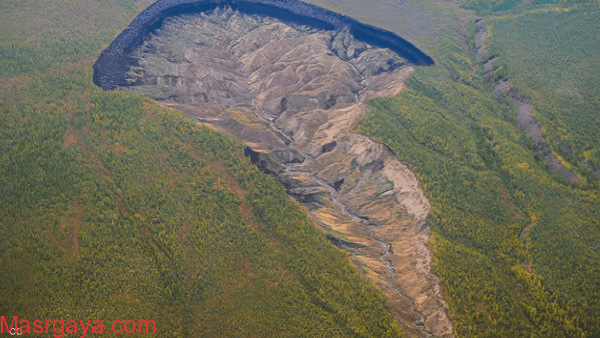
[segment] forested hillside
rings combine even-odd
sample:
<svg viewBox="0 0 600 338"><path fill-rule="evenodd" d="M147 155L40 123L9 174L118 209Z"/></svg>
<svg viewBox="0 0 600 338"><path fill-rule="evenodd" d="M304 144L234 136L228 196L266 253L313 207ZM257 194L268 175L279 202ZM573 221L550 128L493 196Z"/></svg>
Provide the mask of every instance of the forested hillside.
<svg viewBox="0 0 600 338"><path fill-rule="evenodd" d="M105 92L93 85L91 66L99 53L139 9L133 2L90 3L52 0L43 11L26 2L2 2L2 25L15 26L39 13L39 21L24 22L14 37L3 35L0 63L0 285L0 314L10 321L14 315L21 320L104 320L106 329L113 320L155 320L157 333L147 336L174 337L206 336L213 337L397 337L401 334L379 289L360 276L345 252L333 246L275 180L259 172L243 154L243 145L208 128L194 124L181 113L163 108L142 95L120 92Z"/></svg>
<svg viewBox="0 0 600 338"><path fill-rule="evenodd" d="M430 216L435 266L446 292L446 300L458 337L595 337L600 335L600 198L598 178L593 170L600 165L598 153L600 149L598 59L600 40L597 34L600 12L597 3L530 5L498 6L508 2L466 1L467 8L477 9L488 26L488 41L491 51L486 58L478 60L475 44L476 22L470 22L465 33L449 34L444 44L439 45L436 62L443 67L419 68L407 82L407 87L396 98L371 100L372 109L358 127L362 132L388 145L419 174L434 208ZM534 116L552 153L578 177L577 183L571 184L552 170L550 164L527 134L517 125L517 108L508 95L531 102ZM513 90L503 96L494 93L494 85L507 80ZM495 59L493 73L484 70L484 61Z"/></svg>
<svg viewBox="0 0 600 338"><path fill-rule="evenodd" d="M346 253L332 246L274 180L259 172L243 155L243 144L187 120L182 113L165 109L139 94L100 91L91 81L91 67L101 52L151 0L88 1L70 0L21 1L9 0L0 2L0 124L0 315L31 320L155 320L157 333L147 336L270 337L397 337L401 334L380 291L357 273ZM462 0L461 4L480 20L448 28L444 42L437 46L434 67L417 67L399 96L370 101L371 109L356 129L389 147L417 173L433 207L429 219L436 274L441 278L446 303L457 337L600 337L600 77L598 65L600 46L600 10L598 1ZM544 140L544 150L520 127L517 103L527 103ZM554 170L546 154L552 154L576 179L568 181ZM483 21L487 28L485 58L478 57L477 35ZM440 6L452 13L449 2L428 0L426 6Z"/></svg>

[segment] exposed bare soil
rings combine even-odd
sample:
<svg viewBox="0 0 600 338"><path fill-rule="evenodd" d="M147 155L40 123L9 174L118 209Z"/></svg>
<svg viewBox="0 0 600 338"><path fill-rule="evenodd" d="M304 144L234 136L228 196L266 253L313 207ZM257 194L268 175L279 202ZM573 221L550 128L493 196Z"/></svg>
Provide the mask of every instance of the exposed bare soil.
<svg viewBox="0 0 600 338"><path fill-rule="evenodd" d="M409 337L453 337L453 327L447 316L438 277L431 272L432 256L428 243L429 229L427 221L430 205L415 175L385 146L355 132L354 127L369 107L363 103L366 98L397 95L413 69L402 58L388 50L373 47L355 40L347 32L331 33L303 27L291 27L271 19L249 18L230 11L217 11L213 15L174 20L164 27L170 38L157 37L148 41L139 54L141 65L130 74L132 80L144 83L131 89L159 100L162 105L184 111L186 115L202 124L243 140L248 146L247 153L260 169L276 177L286 188L289 195L304 206L313 220L335 244L349 252L353 261L367 277L380 286L390 303L393 315ZM225 185L239 195L244 192L225 174Z"/></svg>

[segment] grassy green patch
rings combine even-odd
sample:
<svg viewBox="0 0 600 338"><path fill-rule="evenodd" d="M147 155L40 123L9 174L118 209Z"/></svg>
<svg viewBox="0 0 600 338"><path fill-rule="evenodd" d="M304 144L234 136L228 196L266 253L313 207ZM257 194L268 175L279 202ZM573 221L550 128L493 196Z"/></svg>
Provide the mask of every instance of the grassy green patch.
<svg viewBox="0 0 600 338"><path fill-rule="evenodd" d="M396 337L402 335L379 289L362 278L344 252L334 247L272 178L261 173L243 155L243 145L212 130L196 126L181 113L161 108L141 95L124 92L104 92L91 83L93 60L149 1L116 1L108 2L59 0L40 3L28 1L5 1L0 4L0 26L5 33L0 39L0 287L0 314L21 319L102 320L107 324L115 320L156 320L156 333L146 336L277 337Z"/></svg>
<svg viewBox="0 0 600 338"><path fill-rule="evenodd" d="M516 127L514 106L505 99L500 102L493 99L491 85L485 81L482 69L475 60L474 51L457 37L448 36L445 43L439 45L437 67L417 68L403 90L397 97L370 100L371 109L358 126L360 131L390 146L400 159L409 163L421 177L433 207L429 220L432 225L432 242L435 260L435 272L440 276L447 295L446 302L459 336L476 337L554 337L593 336L600 333L600 303L591 300L600 298L600 254L597 240L600 236L600 195L595 188L569 186L550 170L547 162L533 149L530 140ZM518 238L521 229L534 222L525 246ZM493 38L499 34L494 25Z"/></svg>
<svg viewBox="0 0 600 338"><path fill-rule="evenodd" d="M589 181L595 181L592 172L581 160L588 160L596 166L600 167L600 82L600 71L598 67L600 56L600 37L597 33L600 29L600 5L580 3L575 5L568 2L568 6L547 6L490 19L492 35L491 44L494 53L498 56L494 63L505 68L514 88L529 98L536 108L536 118L541 125L549 145L577 171Z"/></svg>
<svg viewBox="0 0 600 338"><path fill-rule="evenodd" d="M129 318L154 319L160 335L187 337L199 333L222 337L305 336L336 336L395 337L400 333L379 290L363 281L344 253L335 247L318 231L298 205L290 201L282 187L271 178L261 173L243 155L243 145L207 128L198 127L178 112L163 109L140 95L121 92L105 93L91 83L91 64L84 63L74 67L66 74L52 71L23 83L17 98L4 95L1 103L0 222L0 284L5 291L0 296L0 313L23 318L96 318L106 320Z"/></svg>

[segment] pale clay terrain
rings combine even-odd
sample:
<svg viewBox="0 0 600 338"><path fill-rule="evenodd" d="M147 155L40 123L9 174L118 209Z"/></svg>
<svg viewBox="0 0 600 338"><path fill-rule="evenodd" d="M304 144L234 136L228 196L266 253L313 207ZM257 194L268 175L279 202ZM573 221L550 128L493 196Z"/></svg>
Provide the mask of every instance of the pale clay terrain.
<svg viewBox="0 0 600 338"><path fill-rule="evenodd" d="M349 251L352 261L374 282L379 285L391 304L393 315L409 337L453 337L453 327L447 316L439 278L431 272L432 254L428 245L429 227L426 220L431 206L416 177L387 147L357 133L353 128L368 109L364 99L397 95L413 68L390 50L375 48L355 40L345 31L337 34L301 27L291 27L272 19L256 19L229 11L173 20L150 43L154 48L143 47L139 52L140 66L129 77L144 84L129 88L158 100L165 106L182 110L191 118L245 141L260 169L273 175L286 186L288 194L304 205L314 222L329 234L336 245Z"/></svg>

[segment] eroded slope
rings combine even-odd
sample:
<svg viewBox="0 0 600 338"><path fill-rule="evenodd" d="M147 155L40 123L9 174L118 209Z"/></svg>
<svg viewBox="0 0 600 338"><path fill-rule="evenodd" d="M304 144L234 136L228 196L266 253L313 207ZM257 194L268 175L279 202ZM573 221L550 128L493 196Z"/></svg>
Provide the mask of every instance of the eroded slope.
<svg viewBox="0 0 600 338"><path fill-rule="evenodd" d="M216 10L212 14L174 18L136 52L140 64L129 73L129 80L144 84L129 88L161 101L163 105L185 111L188 116L245 141L248 147L246 152L263 171L273 175L286 186L288 193L306 207L314 221L327 231L335 244L351 252L353 260L383 291L392 305L392 314L410 336L452 336L452 326L446 315L438 277L431 273L431 254L427 243L429 228L426 219L430 206L414 175L388 148L354 132L354 126L367 109L364 100L370 97L396 95L412 71L406 61L388 49L376 48L356 40L346 31L332 32L301 26L292 27L270 18L246 16L230 10Z"/></svg>

